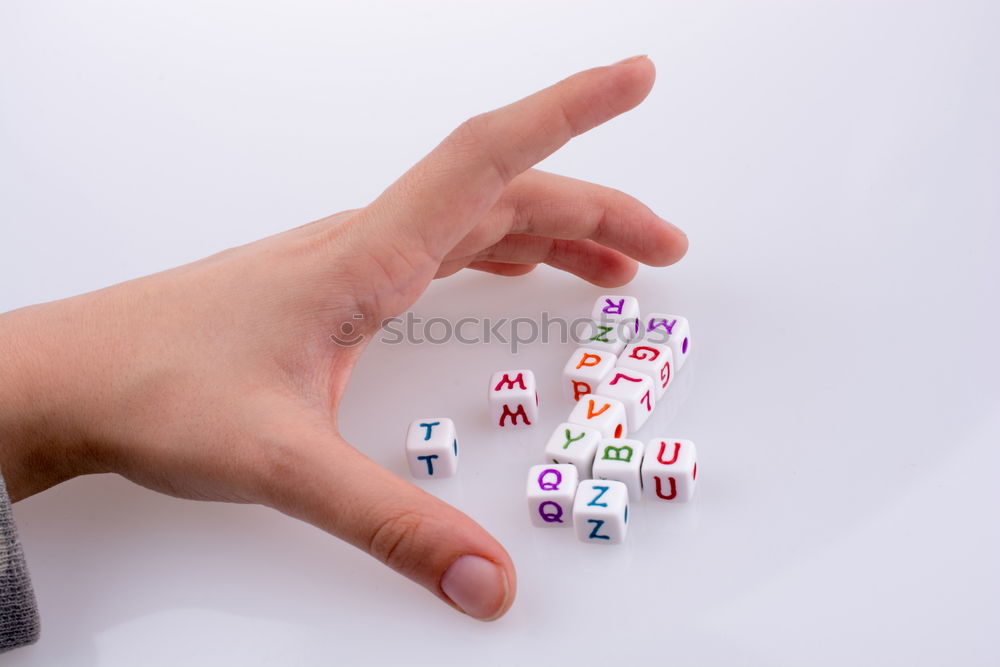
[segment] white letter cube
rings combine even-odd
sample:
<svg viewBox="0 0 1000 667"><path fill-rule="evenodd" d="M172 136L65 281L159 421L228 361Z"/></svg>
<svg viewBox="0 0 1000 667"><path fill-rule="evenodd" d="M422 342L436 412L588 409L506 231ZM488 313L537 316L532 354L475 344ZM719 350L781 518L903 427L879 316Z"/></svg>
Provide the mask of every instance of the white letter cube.
<svg viewBox="0 0 1000 667"><path fill-rule="evenodd" d="M608 378L599 385L596 392L598 395L617 399L623 403L626 411L629 432L634 432L640 429L645 423L655 407L654 381L650 377L642 373L627 369L616 367Z"/></svg>
<svg viewBox="0 0 1000 667"><path fill-rule="evenodd" d="M615 366L617 357L613 353L605 351L581 347L574 352L564 368L562 376L564 392L571 400L576 401L583 395L595 392L597 387L611 372Z"/></svg>
<svg viewBox="0 0 1000 667"><path fill-rule="evenodd" d="M592 466L599 443L602 439L601 432L594 428L566 422L559 425L555 430L545 446L544 453L546 462L561 464L571 464L575 466L581 479L591 477Z"/></svg>
<svg viewBox="0 0 1000 667"><path fill-rule="evenodd" d="M598 298L592 311L591 318L595 321L626 320L638 320L640 316L639 304L635 297L605 295Z"/></svg>
<svg viewBox="0 0 1000 667"><path fill-rule="evenodd" d="M672 380L673 372L673 351L668 345L640 341L627 344L616 364L620 367L640 372L650 377L654 384L654 395L657 400L661 399Z"/></svg>
<svg viewBox="0 0 1000 667"><path fill-rule="evenodd" d="M625 539L627 532L629 499L626 484L611 480L584 480L579 485L573 507L573 522L577 536L581 541L599 544L621 544Z"/></svg>
<svg viewBox="0 0 1000 667"><path fill-rule="evenodd" d="M596 320L588 322L584 334L584 338L580 343L583 347L608 352L614 355L618 356L640 327L639 320L620 321L616 320ZM633 322L639 326L633 326Z"/></svg>
<svg viewBox="0 0 1000 667"><path fill-rule="evenodd" d="M539 527L568 526L572 524L573 504L579 480L578 472L575 466L567 464L544 464L532 466L529 470L527 482L527 495L529 512L532 524Z"/></svg>
<svg viewBox="0 0 1000 667"><path fill-rule="evenodd" d="M458 460L458 447L454 422L447 418L417 419L409 425L406 437L405 452L411 474L417 478L438 478L451 477L457 472Z"/></svg>
<svg viewBox="0 0 1000 667"><path fill-rule="evenodd" d="M513 428L533 425L538 419L538 398L534 374L531 370L510 370L493 373L489 387L489 402L494 425L504 428Z"/></svg>
<svg viewBox="0 0 1000 667"><path fill-rule="evenodd" d="M573 408L567 421L571 423L593 428L600 432L603 438L620 438L628 436L628 430L624 403L614 398L606 397L595 394L589 394L582 397Z"/></svg>
<svg viewBox="0 0 1000 667"><path fill-rule="evenodd" d="M614 480L624 483L628 489L629 501L638 502L641 496L642 485L641 474L641 467L644 450L644 442L637 440L625 439L603 440L598 446L592 469L592 475L594 479L605 480Z"/></svg>
<svg viewBox="0 0 1000 667"><path fill-rule="evenodd" d="M678 371L683 365L690 353L690 328L688 320L681 316L657 313L649 315L644 319L645 327L642 338L647 342L669 345L673 353L674 370Z"/></svg>
<svg viewBox="0 0 1000 667"><path fill-rule="evenodd" d="M654 439L648 442L642 465L642 480L644 497L654 500L685 502L691 499L695 489L697 472L696 452L694 443L688 440Z"/></svg>

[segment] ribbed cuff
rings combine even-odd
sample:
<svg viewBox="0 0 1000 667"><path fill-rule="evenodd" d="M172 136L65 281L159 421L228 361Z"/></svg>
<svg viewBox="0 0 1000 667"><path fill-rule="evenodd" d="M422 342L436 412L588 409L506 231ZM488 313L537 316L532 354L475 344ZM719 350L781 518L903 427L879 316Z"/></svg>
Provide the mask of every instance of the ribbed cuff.
<svg viewBox="0 0 1000 667"><path fill-rule="evenodd" d="M0 474L0 653L19 647L34 643L39 637L39 620L36 601L13 519L12 510L3 478Z"/></svg>

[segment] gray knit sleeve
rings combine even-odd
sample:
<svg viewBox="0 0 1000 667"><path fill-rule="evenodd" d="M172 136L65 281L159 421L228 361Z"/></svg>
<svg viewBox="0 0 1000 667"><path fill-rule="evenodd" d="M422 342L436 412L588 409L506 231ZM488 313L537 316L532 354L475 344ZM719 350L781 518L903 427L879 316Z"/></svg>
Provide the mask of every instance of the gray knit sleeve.
<svg viewBox="0 0 1000 667"><path fill-rule="evenodd" d="M0 653L35 642L39 635L39 621L34 592L31 586L22 551L17 535L13 519L11 506L2 474L0 476Z"/></svg>

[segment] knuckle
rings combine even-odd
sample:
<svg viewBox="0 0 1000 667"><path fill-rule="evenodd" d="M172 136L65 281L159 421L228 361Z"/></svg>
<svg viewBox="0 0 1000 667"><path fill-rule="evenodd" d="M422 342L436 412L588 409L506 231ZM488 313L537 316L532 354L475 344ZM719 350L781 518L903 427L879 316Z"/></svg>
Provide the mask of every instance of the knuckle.
<svg viewBox="0 0 1000 667"><path fill-rule="evenodd" d="M449 138L452 148L462 155L469 156L476 162L480 162L493 171L498 179L504 183L510 182L517 174L515 170L510 167L506 158L494 139L493 120L490 111L469 118L460 124L452 133Z"/></svg>
<svg viewBox="0 0 1000 667"><path fill-rule="evenodd" d="M391 514L379 522L372 533L369 541L368 550L371 555L393 569L402 572L413 571L422 561L418 553L419 538L427 519L417 512L410 510L402 510Z"/></svg>
<svg viewBox="0 0 1000 667"><path fill-rule="evenodd" d="M469 118L464 121L452 132L451 137L454 143L474 151L481 148L486 141L488 136L488 130L489 120L487 114L479 114Z"/></svg>

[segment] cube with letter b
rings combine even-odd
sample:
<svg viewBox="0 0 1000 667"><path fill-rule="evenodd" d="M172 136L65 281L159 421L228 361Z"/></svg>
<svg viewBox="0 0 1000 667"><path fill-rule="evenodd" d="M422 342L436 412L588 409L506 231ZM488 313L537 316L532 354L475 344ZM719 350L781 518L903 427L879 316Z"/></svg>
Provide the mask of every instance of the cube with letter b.
<svg viewBox="0 0 1000 667"><path fill-rule="evenodd" d="M603 440L598 446L592 467L592 477L601 480L614 480L622 482L627 486L630 500L637 503L641 496L642 485L641 474L641 467L644 451L644 442L637 440L625 439Z"/></svg>

